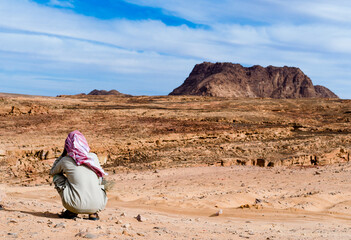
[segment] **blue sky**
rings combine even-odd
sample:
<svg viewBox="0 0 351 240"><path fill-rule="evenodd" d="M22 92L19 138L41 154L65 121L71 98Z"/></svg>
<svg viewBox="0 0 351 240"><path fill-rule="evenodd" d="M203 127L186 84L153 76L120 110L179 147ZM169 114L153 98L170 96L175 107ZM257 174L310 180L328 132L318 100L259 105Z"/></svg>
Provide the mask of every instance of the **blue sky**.
<svg viewBox="0 0 351 240"><path fill-rule="evenodd" d="M325 0L225 0L219 1L205 0L23 0L1 0L0 8L0 92L6 92L54 96L61 94L69 94L86 93L94 89L115 89L121 92L136 95L166 95L182 83L191 71L194 65L203 61L240 63L245 66L257 65L294 66L298 67L312 79L313 83L326 86L342 98L351 99L351 2L344 0L329 1Z"/></svg>

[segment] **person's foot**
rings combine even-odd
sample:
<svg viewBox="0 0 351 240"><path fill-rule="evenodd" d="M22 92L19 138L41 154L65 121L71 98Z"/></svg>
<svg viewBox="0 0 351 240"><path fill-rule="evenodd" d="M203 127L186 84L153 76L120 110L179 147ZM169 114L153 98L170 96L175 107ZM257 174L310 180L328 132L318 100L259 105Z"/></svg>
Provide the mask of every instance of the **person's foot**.
<svg viewBox="0 0 351 240"><path fill-rule="evenodd" d="M71 219L73 219L77 217L79 215L68 210L67 210L65 211L60 214L59 215L60 218Z"/></svg>
<svg viewBox="0 0 351 240"><path fill-rule="evenodd" d="M99 220L99 217L97 213L93 213L95 214L89 214L89 220L93 220L94 221Z"/></svg>

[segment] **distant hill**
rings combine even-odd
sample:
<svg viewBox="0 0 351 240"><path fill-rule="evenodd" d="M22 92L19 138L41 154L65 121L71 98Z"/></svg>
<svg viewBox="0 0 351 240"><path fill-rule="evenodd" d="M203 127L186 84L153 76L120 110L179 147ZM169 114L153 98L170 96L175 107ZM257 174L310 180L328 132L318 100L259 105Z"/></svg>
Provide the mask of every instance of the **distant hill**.
<svg viewBox="0 0 351 240"><path fill-rule="evenodd" d="M112 95L127 96L127 94L120 93L119 91L115 90L105 91L107 90L99 90L95 89L93 90L89 93L86 95Z"/></svg>
<svg viewBox="0 0 351 240"><path fill-rule="evenodd" d="M257 65L250 67L244 67L240 64L226 63L215 63L206 62L196 65L188 77L182 85L172 91L169 95L198 95L224 97L233 97L256 98L258 97L273 98L338 98L339 97L327 88L319 85L314 86L310 78L303 73L299 68L293 67L279 67L269 66L265 68L261 66Z"/></svg>

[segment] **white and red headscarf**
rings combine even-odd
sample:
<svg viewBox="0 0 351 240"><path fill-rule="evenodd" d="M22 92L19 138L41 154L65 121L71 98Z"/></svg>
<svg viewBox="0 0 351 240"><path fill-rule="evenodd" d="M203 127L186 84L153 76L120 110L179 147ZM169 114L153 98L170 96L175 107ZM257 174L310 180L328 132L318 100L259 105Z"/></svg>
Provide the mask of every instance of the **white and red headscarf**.
<svg viewBox="0 0 351 240"><path fill-rule="evenodd" d="M81 133L77 130L74 131L69 133L67 138L65 141L65 148L67 152L67 155L73 158L79 167L79 165L83 164L91 169L100 177L107 175L101 167L99 163L99 162L94 161L94 159L88 156L90 149L88 145L87 141L83 134Z"/></svg>

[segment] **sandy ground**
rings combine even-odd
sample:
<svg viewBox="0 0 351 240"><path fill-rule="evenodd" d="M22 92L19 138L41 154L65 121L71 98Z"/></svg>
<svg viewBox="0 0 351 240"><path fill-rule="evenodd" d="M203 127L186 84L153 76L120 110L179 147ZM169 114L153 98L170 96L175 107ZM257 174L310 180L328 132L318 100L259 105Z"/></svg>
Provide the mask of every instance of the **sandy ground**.
<svg viewBox="0 0 351 240"><path fill-rule="evenodd" d="M232 99L189 96L144 96L126 97L104 96L77 96L47 97L0 94L0 203L5 209L0 211L0 239L216 239L351 239L351 186L350 182L351 162L351 100L329 99ZM83 215L75 220L59 219L58 215L63 209L59 196L52 185L48 173L55 158L60 156L67 133L79 129L86 137L93 152L97 153L105 170L109 173L107 180L115 185L108 193L109 200L106 209L100 213L100 221L90 221ZM140 214L142 222L135 219Z"/></svg>
<svg viewBox="0 0 351 240"><path fill-rule="evenodd" d="M4 185L0 186L3 196L2 203L5 209L0 211L0 239L80 239L84 238L97 239L350 239L351 223L351 187L349 180L351 169L351 163L318 167L286 167L262 168L255 166L207 167L174 168L161 170L110 174L108 180L116 184L108 193L109 200L106 209L100 213L100 221L91 221L83 218L88 217L81 214L77 220L60 219L57 214L63 209L58 195L50 184L27 187ZM141 215L141 222L136 219L137 214ZM216 216L219 211L223 213Z"/></svg>

